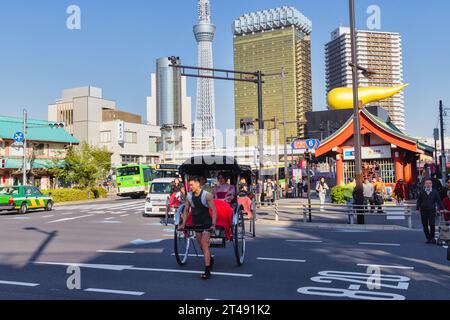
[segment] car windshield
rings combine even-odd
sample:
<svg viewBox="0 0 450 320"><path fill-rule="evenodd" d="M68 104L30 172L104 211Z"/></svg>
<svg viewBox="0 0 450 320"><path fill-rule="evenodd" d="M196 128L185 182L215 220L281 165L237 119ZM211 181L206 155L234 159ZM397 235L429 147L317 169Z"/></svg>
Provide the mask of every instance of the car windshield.
<svg viewBox="0 0 450 320"><path fill-rule="evenodd" d="M171 190L171 183L153 183L151 187L151 189L150 193L155 194L169 194Z"/></svg>
<svg viewBox="0 0 450 320"><path fill-rule="evenodd" d="M4 188L0 188L0 195L15 195L19 194L19 188L15 187L2 187Z"/></svg>
<svg viewBox="0 0 450 320"><path fill-rule="evenodd" d="M124 167L126 168L121 168L117 170L117 176L120 177L136 175L139 175L140 173L140 168L138 167Z"/></svg>

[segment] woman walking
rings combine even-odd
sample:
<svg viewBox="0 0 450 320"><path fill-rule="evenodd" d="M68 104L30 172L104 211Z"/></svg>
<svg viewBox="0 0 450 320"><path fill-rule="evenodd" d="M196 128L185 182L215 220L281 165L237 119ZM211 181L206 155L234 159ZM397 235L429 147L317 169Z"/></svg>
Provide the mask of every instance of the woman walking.
<svg viewBox="0 0 450 320"><path fill-rule="evenodd" d="M320 211L324 211L325 204L327 192L329 189L324 177L321 177L316 186L316 192L318 193L320 201Z"/></svg>

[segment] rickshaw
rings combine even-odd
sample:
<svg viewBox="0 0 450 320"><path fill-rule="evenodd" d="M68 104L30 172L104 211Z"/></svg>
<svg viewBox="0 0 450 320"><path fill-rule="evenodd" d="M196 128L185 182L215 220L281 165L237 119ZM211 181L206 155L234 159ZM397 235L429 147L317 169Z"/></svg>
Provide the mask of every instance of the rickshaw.
<svg viewBox="0 0 450 320"><path fill-rule="evenodd" d="M232 244L236 261L238 266L243 265L245 259L246 245L246 234L243 207L239 205L236 197L230 204L220 200L214 200L216 206L217 216L216 231L211 237L211 248L226 248L227 242ZM220 156L198 156L187 160L179 169L184 185L187 191L189 178L193 176L208 178L216 177L219 173L223 172L227 173L230 178L230 184L235 186L237 195L239 180L242 175L248 174L248 168L239 165L235 158ZM195 231L188 218L185 230L178 230L183 218L181 212L177 212L174 222L175 227L174 234L174 252L177 263L181 266L185 265L191 253L191 246L198 255L195 243Z"/></svg>

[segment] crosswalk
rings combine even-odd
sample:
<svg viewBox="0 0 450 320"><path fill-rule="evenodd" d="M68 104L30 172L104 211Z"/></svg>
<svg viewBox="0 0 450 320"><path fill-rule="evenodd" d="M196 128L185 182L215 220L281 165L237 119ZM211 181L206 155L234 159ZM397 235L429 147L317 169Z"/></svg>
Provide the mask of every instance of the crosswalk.
<svg viewBox="0 0 450 320"><path fill-rule="evenodd" d="M139 201L133 201L117 204L110 204L112 203L104 204L91 204L81 205L59 206L55 206L55 211L73 211L75 210L79 212L83 211L87 212L88 211L92 211L97 213L106 212L104 211L113 212L121 212L121 214L132 211L140 211L138 212L144 211L145 201L141 200Z"/></svg>

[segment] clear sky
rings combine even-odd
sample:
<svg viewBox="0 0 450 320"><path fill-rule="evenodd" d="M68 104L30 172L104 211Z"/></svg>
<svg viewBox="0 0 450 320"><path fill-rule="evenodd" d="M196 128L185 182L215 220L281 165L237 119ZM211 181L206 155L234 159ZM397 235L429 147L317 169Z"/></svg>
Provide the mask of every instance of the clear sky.
<svg viewBox="0 0 450 320"><path fill-rule="evenodd" d="M146 98L150 93L150 73L155 71L155 59L162 56L176 55L182 58L185 65L196 65L197 49L192 29L197 17L195 0L70 0L0 0L0 115L20 116L22 107L28 108L31 118L46 119L47 105L59 98L63 88L91 85L103 88L105 98L116 100L120 109L146 116ZM412 85L405 90L407 132L417 136L432 136L432 131L437 122L438 102L441 98L450 108L450 0L357 0L357 28L366 29L367 7L374 4L381 8L382 31L400 32L403 38L404 79ZM314 110L323 110L325 106L324 45L330 38L330 32L340 25L348 25L348 0L212 0L213 21L218 29L214 47L214 62L216 67L233 68L231 22L244 13L286 5L294 6L313 21L312 48ZM234 127L233 86L231 82L216 82L217 128L222 129ZM70 30L66 29L67 7L74 4L81 8L81 30ZM196 82L191 79L188 84L194 107Z"/></svg>

